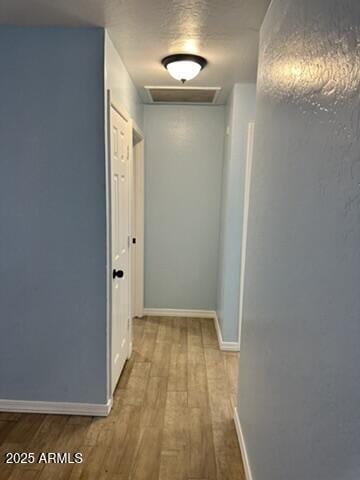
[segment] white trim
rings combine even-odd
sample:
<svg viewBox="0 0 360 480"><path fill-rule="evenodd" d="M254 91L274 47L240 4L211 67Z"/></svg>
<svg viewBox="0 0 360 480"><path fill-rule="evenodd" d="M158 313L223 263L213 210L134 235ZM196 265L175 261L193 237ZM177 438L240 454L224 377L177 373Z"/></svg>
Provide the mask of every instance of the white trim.
<svg viewBox="0 0 360 480"><path fill-rule="evenodd" d="M124 120L128 123L129 127L129 132L128 132L130 136L129 141L131 137L131 129L130 124L131 118L127 110L122 106L122 101L121 103L120 98L118 98L116 90L112 89L108 89L107 92L108 92L109 106L114 108L120 116L122 116Z"/></svg>
<svg viewBox="0 0 360 480"><path fill-rule="evenodd" d="M240 282L239 305L238 341L239 347L240 349L241 341L241 334L243 315L243 311L245 274L247 239L248 221L249 207L251 183L252 162L253 158L254 139L255 123L251 121L248 125L247 146L247 151L245 171L244 201L243 227L242 232L242 242L241 261Z"/></svg>
<svg viewBox="0 0 360 480"><path fill-rule="evenodd" d="M133 118L132 121L133 135L133 139L134 145L135 145L143 140L144 140L145 137L143 132L137 124Z"/></svg>
<svg viewBox="0 0 360 480"><path fill-rule="evenodd" d="M197 310L175 309L166 309L144 308L144 315L149 316L162 316L179 317L202 318L212 318L216 315L215 311L207 310Z"/></svg>
<svg viewBox="0 0 360 480"><path fill-rule="evenodd" d="M229 342L223 340L216 312L212 310L197 310L175 309L166 309L144 308L144 316L162 316L177 317L200 318L210 318L214 320L214 324L216 331L220 350L225 351L232 351L237 352L240 350L240 346L239 342Z"/></svg>
<svg viewBox="0 0 360 480"><path fill-rule="evenodd" d="M241 425L237 409L235 406L234 411L234 421L241 452L242 456L246 480L253 480L253 477L251 471L248 454Z"/></svg>
<svg viewBox="0 0 360 480"><path fill-rule="evenodd" d="M109 146L110 138L109 134L110 116L110 97L110 92L107 88L107 73L106 69L107 61L106 44L108 40L107 33L105 33L104 52L104 124L104 131L105 143L104 147L105 159L105 168L106 212L106 367L107 398L110 398L111 394L111 311L111 237L111 216L110 209L111 205L110 194L110 183Z"/></svg>
<svg viewBox="0 0 360 480"><path fill-rule="evenodd" d="M225 341L223 340L221 331L218 319L216 312L214 312L214 323L217 335L220 350L225 351L232 351L236 352L240 351L240 343L238 342L233 342Z"/></svg>
<svg viewBox="0 0 360 480"><path fill-rule="evenodd" d="M144 302L144 195L144 135L134 121L132 121L132 149L131 164L132 168L131 181L131 238L136 237L136 245L131 244L131 272L133 277L131 281L131 286L134 290L131 294L131 318L143 316Z"/></svg>
<svg viewBox="0 0 360 480"><path fill-rule="evenodd" d="M135 158L134 153L134 120L130 119L129 158L129 181L128 185L129 191L128 190L129 200L129 231L128 233L129 263L128 267L129 271L129 307L128 330L129 345L128 348L128 359L130 358L132 353L133 333L133 327L132 323L134 307L133 301L135 288L133 288L134 276L134 267L135 253L133 248L132 239L135 235L134 230L134 220L135 212L134 214L135 203L134 199L135 191L134 185L135 173L135 167L134 162Z"/></svg>
<svg viewBox="0 0 360 480"><path fill-rule="evenodd" d="M14 400L0 399L0 412L36 413L49 414L75 415L96 416L108 416L111 410L112 404L112 399L108 400L107 404L95 404L81 403L59 402L32 401L20 400Z"/></svg>

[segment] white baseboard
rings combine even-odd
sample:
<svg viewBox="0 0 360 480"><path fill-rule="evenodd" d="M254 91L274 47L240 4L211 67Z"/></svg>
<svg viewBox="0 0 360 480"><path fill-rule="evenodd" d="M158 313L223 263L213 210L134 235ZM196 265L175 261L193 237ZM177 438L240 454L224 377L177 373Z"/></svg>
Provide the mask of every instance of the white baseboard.
<svg viewBox="0 0 360 480"><path fill-rule="evenodd" d="M201 318L214 318L215 312L210 310L196 310L176 309L148 308L144 308L144 316L167 316Z"/></svg>
<svg viewBox="0 0 360 480"><path fill-rule="evenodd" d="M231 342L225 341L223 340L221 330L219 324L218 318L216 312L214 312L214 323L218 339L219 346L220 350L225 351L230 351L239 352L240 350L240 346L239 342Z"/></svg>
<svg viewBox="0 0 360 480"><path fill-rule="evenodd" d="M112 398L105 404L93 404L81 403L59 402L31 401L0 399L0 412L32 413L52 414L73 415L96 416L108 416L111 410L112 404Z"/></svg>
<svg viewBox="0 0 360 480"><path fill-rule="evenodd" d="M234 421L236 429L238 440L240 447L244 468L246 480L253 480L253 477L251 472L249 460L245 442L242 430L238 413L237 408L235 408L234 411Z"/></svg>

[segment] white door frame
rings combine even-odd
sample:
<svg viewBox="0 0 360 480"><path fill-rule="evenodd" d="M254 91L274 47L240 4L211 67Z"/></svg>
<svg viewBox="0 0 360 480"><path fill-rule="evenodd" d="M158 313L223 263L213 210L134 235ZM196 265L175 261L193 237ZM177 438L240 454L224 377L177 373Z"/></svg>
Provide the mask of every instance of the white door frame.
<svg viewBox="0 0 360 480"><path fill-rule="evenodd" d="M132 191L131 200L131 225L132 239L136 239L136 244L132 243L131 262L131 269L133 280L131 283L132 292L131 297L131 318L138 317L143 317L144 303L144 134L134 121L132 121L132 134L133 140L132 144L131 167L131 187Z"/></svg>
<svg viewBox="0 0 360 480"><path fill-rule="evenodd" d="M106 178L106 231L107 235L106 246L106 267L107 313L106 346L107 352L106 356L107 368L107 396L110 401L112 397L112 348L111 344L112 308L112 256L111 233L112 224L111 213L111 160L110 137L111 131L110 124L111 107L115 108L129 123L129 129L132 125L132 121L127 111L122 107L121 102L117 99L114 91L107 89L107 96L105 118L105 136L106 140L105 144L106 160L105 168ZM128 343L128 358L131 354L131 350L132 340L131 336L132 332L131 303L131 254L129 254L129 302L130 310L129 315L130 323ZM130 173L131 175L131 166L132 150L130 141ZM131 201L131 188L129 188L129 207L130 209ZM129 177L129 187L131 184L131 177ZM130 133L130 138L131 140L131 130Z"/></svg>
<svg viewBox="0 0 360 480"><path fill-rule="evenodd" d="M249 205L251 184L252 162L253 158L254 136L255 123L251 121L248 125L247 136L247 150L245 170L244 199L243 224L242 235L241 267L240 278L239 314L238 337L238 344L241 351L241 333L243 317L244 297L245 266L246 257L247 237Z"/></svg>

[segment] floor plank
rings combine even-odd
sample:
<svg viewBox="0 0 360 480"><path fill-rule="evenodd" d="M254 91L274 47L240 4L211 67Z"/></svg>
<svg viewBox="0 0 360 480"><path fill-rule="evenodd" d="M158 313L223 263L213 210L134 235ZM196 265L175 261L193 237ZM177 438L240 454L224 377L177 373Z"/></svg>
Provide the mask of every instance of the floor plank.
<svg viewBox="0 0 360 480"><path fill-rule="evenodd" d="M135 459L134 466L131 476L131 480L157 480L159 476L160 462L161 451L162 427L144 427L141 442Z"/></svg>
<svg viewBox="0 0 360 480"><path fill-rule="evenodd" d="M28 468L24 469L23 468L15 467L12 472L12 473L9 478L9 480L35 480L38 475L38 471L34 470Z"/></svg>
<svg viewBox="0 0 360 480"><path fill-rule="evenodd" d="M148 382L141 418L141 426L146 427L163 425L167 394L167 379L164 377L151 377Z"/></svg>
<svg viewBox="0 0 360 480"><path fill-rule="evenodd" d="M12 421L0 420L0 444L2 444L6 439L9 435L11 431L16 425L16 423Z"/></svg>
<svg viewBox="0 0 360 480"><path fill-rule="evenodd" d="M211 418L211 414L208 408L189 408L189 415L190 437L190 452L189 473L192 478L207 478L208 480L212 480L216 479L216 469L215 454Z"/></svg>
<svg viewBox="0 0 360 480"><path fill-rule="evenodd" d="M112 448L109 449L105 463L105 470L111 473L115 473L124 477L125 479L129 477L133 468L135 460L140 443L142 434L142 430L140 425L141 407L134 405L124 405L120 412L119 418L115 426L115 435L114 435Z"/></svg>
<svg viewBox="0 0 360 480"><path fill-rule="evenodd" d="M17 443L21 444L25 446L33 437L40 426L45 417L44 415L30 414L24 414L21 420L17 421L16 423L7 436L7 441L11 443Z"/></svg>
<svg viewBox="0 0 360 480"><path fill-rule="evenodd" d="M160 463L159 480L188 480L188 468L187 457L186 455L187 451L183 449L179 450L163 450L161 454Z"/></svg>
<svg viewBox="0 0 360 480"><path fill-rule="evenodd" d="M187 345L188 344L182 342L172 344L171 348L170 359L170 366L168 384L168 391L187 391L188 373Z"/></svg>
<svg viewBox="0 0 360 480"><path fill-rule="evenodd" d="M208 394L206 370L204 354L204 350L203 347L188 345L188 403L190 407L208 407Z"/></svg>
<svg viewBox="0 0 360 480"><path fill-rule="evenodd" d="M150 372L152 365L150 362L135 362L130 375L125 390L119 390L119 395L121 398L122 405L128 404L129 405L142 405L144 400L148 380Z"/></svg>
<svg viewBox="0 0 360 480"><path fill-rule="evenodd" d="M202 337L202 341L204 346L212 346L217 347L218 343L217 336L214 324L214 320L212 319L202 318L204 319L200 319Z"/></svg>
<svg viewBox="0 0 360 480"><path fill-rule="evenodd" d="M135 359L139 361L152 361L153 356L155 347L159 324L158 317L145 317L144 323L144 327L143 332L140 339L134 338L134 344L133 346Z"/></svg>
<svg viewBox="0 0 360 480"><path fill-rule="evenodd" d="M151 377L168 377L169 372L170 362L171 344L167 342L156 342L154 353L153 355L151 371L150 373Z"/></svg>
<svg viewBox="0 0 360 480"><path fill-rule="evenodd" d="M52 449L50 451L57 452L67 452L71 453L82 452L87 431L89 428L89 424L83 423L77 423L69 422L69 418L64 428L54 444ZM68 480L71 475L74 464L61 464L50 463L45 464L39 475L37 480L47 480L51 478L53 480ZM87 462L85 464L90 460L86 458ZM46 452L49 451L46 447Z"/></svg>
<svg viewBox="0 0 360 480"><path fill-rule="evenodd" d="M163 438L163 449L177 450L188 449L189 445L189 428L188 405L188 401L187 392L168 392L167 396L165 414Z"/></svg>
<svg viewBox="0 0 360 480"><path fill-rule="evenodd" d="M61 415L47 415L44 419L36 433L31 439L27 447L27 451L35 453L36 458L43 452L50 451L54 451L59 438L65 429L66 423L73 421L72 418ZM44 466L43 464L33 463L30 468L40 471ZM91 421L91 418L85 417L81 417L82 421L85 418L89 425ZM74 420L80 417L73 417Z"/></svg>
<svg viewBox="0 0 360 480"><path fill-rule="evenodd" d="M176 329L174 329L174 320L175 319L171 318L162 317L158 319L159 324L156 342L167 342L171 343L172 341L174 330L176 331Z"/></svg>
<svg viewBox="0 0 360 480"><path fill-rule="evenodd" d="M196 318L191 319L190 317L188 320L188 342L189 346L202 347L202 339L201 324L200 319Z"/></svg>

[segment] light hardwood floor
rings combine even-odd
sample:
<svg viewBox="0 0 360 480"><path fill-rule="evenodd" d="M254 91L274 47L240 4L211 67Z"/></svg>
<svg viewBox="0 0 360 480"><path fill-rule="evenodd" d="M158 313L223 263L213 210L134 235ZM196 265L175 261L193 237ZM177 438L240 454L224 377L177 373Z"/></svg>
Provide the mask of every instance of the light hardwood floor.
<svg viewBox="0 0 360 480"><path fill-rule="evenodd" d="M244 480L243 467L232 417L232 406L236 396L238 354L221 352L218 347L216 335L212 320L207 319L148 317L134 321L134 340L133 355L126 365L115 393L113 410L107 418L78 417L29 414L0 414L0 480L225 480ZM4 452L83 452L84 462L79 465L40 464L15 466L4 464Z"/></svg>

